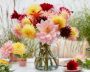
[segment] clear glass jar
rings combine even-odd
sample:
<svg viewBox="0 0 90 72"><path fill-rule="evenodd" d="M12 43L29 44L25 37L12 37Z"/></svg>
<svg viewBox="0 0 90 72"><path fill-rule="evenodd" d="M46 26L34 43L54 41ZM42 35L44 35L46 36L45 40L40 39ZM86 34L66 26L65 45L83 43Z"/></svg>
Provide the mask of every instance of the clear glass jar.
<svg viewBox="0 0 90 72"><path fill-rule="evenodd" d="M39 47L36 51L35 60L35 68L39 70L49 71L54 70L58 68L58 60L59 62L58 56L54 53L53 52L49 45L40 43Z"/></svg>

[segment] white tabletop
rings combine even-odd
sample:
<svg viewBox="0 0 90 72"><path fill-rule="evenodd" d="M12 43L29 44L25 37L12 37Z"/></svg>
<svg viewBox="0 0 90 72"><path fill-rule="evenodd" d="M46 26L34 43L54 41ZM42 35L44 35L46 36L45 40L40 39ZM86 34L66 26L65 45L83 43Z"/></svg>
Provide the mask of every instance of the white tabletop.
<svg viewBox="0 0 90 72"><path fill-rule="evenodd" d="M13 72L48 72L46 71L39 71L35 69L34 64L34 59L28 59L27 62L27 66L23 67L20 67L18 63L15 63L13 64L11 69L16 71ZM59 66L57 70L51 71L47 71L50 72L64 72L64 69L66 68ZM90 72L90 70L83 69L82 72ZM61 61L66 59L60 59Z"/></svg>

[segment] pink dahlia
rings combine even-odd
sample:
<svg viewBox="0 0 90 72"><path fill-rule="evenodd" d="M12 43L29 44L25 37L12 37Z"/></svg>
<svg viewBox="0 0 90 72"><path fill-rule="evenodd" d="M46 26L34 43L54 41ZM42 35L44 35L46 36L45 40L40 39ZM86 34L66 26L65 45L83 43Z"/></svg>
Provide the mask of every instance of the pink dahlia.
<svg viewBox="0 0 90 72"><path fill-rule="evenodd" d="M21 24L15 24L17 25L13 25L13 29L14 33L18 38L22 38L22 34L21 29L22 29L20 25Z"/></svg>
<svg viewBox="0 0 90 72"><path fill-rule="evenodd" d="M0 52L3 57L9 57L12 52L12 41L9 41L7 42L1 47Z"/></svg>
<svg viewBox="0 0 90 72"><path fill-rule="evenodd" d="M60 32L58 30L58 25L56 25L52 22L54 21L48 20L44 21L40 21L42 22L36 25L37 29L41 32L39 33L37 33L37 39L41 42L45 43L50 44L60 35Z"/></svg>

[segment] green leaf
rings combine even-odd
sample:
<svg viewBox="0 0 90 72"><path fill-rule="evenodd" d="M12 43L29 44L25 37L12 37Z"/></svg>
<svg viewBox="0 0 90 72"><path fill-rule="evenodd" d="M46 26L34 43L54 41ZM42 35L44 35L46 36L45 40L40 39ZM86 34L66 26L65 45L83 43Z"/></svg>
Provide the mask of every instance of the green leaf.
<svg viewBox="0 0 90 72"><path fill-rule="evenodd" d="M79 58L77 61L79 66L82 66L83 64L83 63Z"/></svg>
<svg viewBox="0 0 90 72"><path fill-rule="evenodd" d="M86 59L86 64L89 65L90 65L90 60Z"/></svg>
<svg viewBox="0 0 90 72"><path fill-rule="evenodd" d="M27 54L23 54L23 58L27 58L29 56Z"/></svg>
<svg viewBox="0 0 90 72"><path fill-rule="evenodd" d="M22 57L18 54L15 54L16 57L20 58Z"/></svg>

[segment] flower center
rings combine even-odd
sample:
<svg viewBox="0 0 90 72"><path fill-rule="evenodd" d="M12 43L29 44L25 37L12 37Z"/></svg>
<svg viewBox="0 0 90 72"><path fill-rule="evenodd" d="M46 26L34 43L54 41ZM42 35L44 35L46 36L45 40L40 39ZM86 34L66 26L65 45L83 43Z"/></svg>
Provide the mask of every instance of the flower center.
<svg viewBox="0 0 90 72"><path fill-rule="evenodd" d="M51 32L51 28L47 26L45 29L45 33L48 34Z"/></svg>

